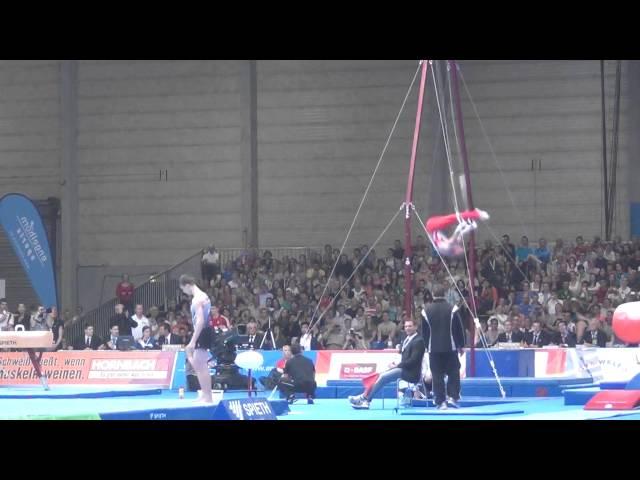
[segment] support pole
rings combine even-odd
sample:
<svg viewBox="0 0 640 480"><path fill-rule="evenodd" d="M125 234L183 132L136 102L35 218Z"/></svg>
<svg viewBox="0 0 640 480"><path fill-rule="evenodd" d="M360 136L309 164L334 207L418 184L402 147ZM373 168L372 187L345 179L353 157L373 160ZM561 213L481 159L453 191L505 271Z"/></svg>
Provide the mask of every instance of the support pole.
<svg viewBox="0 0 640 480"><path fill-rule="evenodd" d="M467 209L474 210L470 172L464 131L462 110L459 91L458 76L458 66L455 60L449 60L449 73L451 77L452 91L455 113L456 126L458 133L458 145L463 164L464 171L467 203ZM469 267L469 289L471 296L469 304L472 310L473 319L477 318L477 309L475 297L476 261L475 234L473 230L469 237L468 263ZM475 324L472 320L470 327L471 338L470 365L470 377L475 376Z"/></svg>
<svg viewBox="0 0 640 480"><path fill-rule="evenodd" d="M405 290L404 299L404 311L409 317L413 317L413 283L411 261L412 254L411 237L411 212L413 205L413 190L415 174L415 164L419 139L425 88L427 75L428 64L428 60L423 60L422 65L421 76L416 117L408 179L404 206L405 208L405 224L404 267Z"/></svg>

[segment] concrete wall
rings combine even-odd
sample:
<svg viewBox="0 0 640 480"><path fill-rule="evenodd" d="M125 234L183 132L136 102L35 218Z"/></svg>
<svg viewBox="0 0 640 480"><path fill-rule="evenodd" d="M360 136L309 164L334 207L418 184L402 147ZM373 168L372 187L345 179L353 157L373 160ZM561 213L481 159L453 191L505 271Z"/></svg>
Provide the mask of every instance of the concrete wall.
<svg viewBox="0 0 640 480"><path fill-rule="evenodd" d="M260 246L341 245L417 66L417 61L257 61L254 92L249 61L81 61L73 65L58 61L1 61L0 73L0 194L15 190L39 199L51 196L63 198L63 218L70 201L77 205L77 218L65 222L60 240L76 231L80 303L89 309L104 276L118 274L124 269L144 275L178 262L211 241L222 247L239 247L250 237L252 199L258 203L257 237ZM491 225L497 234L561 237L601 234L602 210L600 67L598 61L461 61L462 71L504 174L501 178L463 87L462 94L465 125L476 205L493 213ZM416 107L417 80L348 243L372 243L403 202ZM430 76L417 166L415 204L423 217L452 210L451 191L433 89ZM617 234L628 236L629 171L630 159L637 157L629 106L629 71L625 62L619 148ZM612 125L615 62L606 62L608 126ZM402 217L398 217L380 246L402 237ZM247 177L257 164L257 193ZM257 125L253 123L249 108L257 100ZM516 207L512 207L505 185L511 189ZM78 178L75 193L66 180Z"/></svg>
<svg viewBox="0 0 640 480"><path fill-rule="evenodd" d="M168 265L178 262L206 244L235 245L242 243L242 228L239 213L241 206L240 107L240 61L84 61L79 66L79 135L78 139L79 187L79 244L81 265Z"/></svg>
<svg viewBox="0 0 640 480"><path fill-rule="evenodd" d="M327 242L340 245L344 239L418 65L416 61L261 61L258 65L258 104L259 236L261 245L321 245ZM382 231L404 200L416 111L418 78L404 109L351 237L351 244L372 243ZM425 205L424 189L428 182L427 172L436 146L433 124L433 96L427 98L422 133L421 152L416 177L416 203ZM387 244L400 237L402 218L400 216L382 241Z"/></svg>
<svg viewBox="0 0 640 480"><path fill-rule="evenodd" d="M461 61L463 74L504 176L500 174L465 91L461 87L466 135L476 205L493 213L491 225L497 234L509 233L514 237L526 233L533 240L539 236L572 238L579 233L589 236L601 234L602 214L602 162L600 61ZM343 240L418 62L410 61L307 61L263 61L258 65L260 242L271 245L338 243ZM415 114L416 94L409 99L378 176L352 235L355 242L371 242L382 230L397 205L403 200ZM450 193L446 167L438 150L439 118L433 100L433 83L429 83L416 184L416 206L429 214L441 212L441 195L430 191L434 184ZM619 185L617 234L628 235L627 186ZM606 80L608 124L611 129L615 64L607 61ZM620 178L624 178L628 155L627 136L622 127L619 146ZM627 114L625 106L626 80L624 76L621 125L625 125ZM460 162L454 158L456 173L461 172ZM396 227L390 237L400 237ZM512 206L507 187L515 200ZM479 236L490 235L484 229Z"/></svg>
<svg viewBox="0 0 640 480"><path fill-rule="evenodd" d="M60 178L59 132L60 126L59 87L59 61L26 61L4 60L0 62L0 197L11 192L22 193L36 200L43 200L53 196L59 198L61 193ZM34 304L38 299L9 242L2 230L0 234L0 277L7 280L7 297L11 308L16 308L18 303Z"/></svg>
<svg viewBox="0 0 640 480"><path fill-rule="evenodd" d="M60 192L59 177L60 168L59 145L59 61L25 61L5 60L0 62L0 167L2 171L0 178L0 196L9 192L20 192L36 199L43 199L49 197L59 197Z"/></svg>
<svg viewBox="0 0 640 480"><path fill-rule="evenodd" d="M512 236L526 233L534 240L539 236L573 238L579 233L588 236L601 235L603 229L601 102L600 61L526 61L492 62L467 61L461 63L468 86L504 174L502 179L468 100L464 101L465 121L476 203L493 213L492 227L499 231L512 232ZM619 146L619 179L625 178L629 156L628 133L624 130L628 122L627 95L627 68L623 72ZM616 231L624 237L628 236L628 215L627 186L623 180L618 186L618 211ZM612 129L615 62L606 62L606 96L607 126ZM512 206L505 185L509 187L517 209Z"/></svg>

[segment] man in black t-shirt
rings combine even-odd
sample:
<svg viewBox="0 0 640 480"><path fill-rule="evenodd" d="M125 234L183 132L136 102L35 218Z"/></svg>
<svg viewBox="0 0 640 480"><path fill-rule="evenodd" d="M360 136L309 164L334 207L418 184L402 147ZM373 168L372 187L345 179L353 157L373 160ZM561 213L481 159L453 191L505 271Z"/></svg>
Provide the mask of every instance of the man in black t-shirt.
<svg viewBox="0 0 640 480"><path fill-rule="evenodd" d="M117 304L115 307L115 315L111 317L109 325L110 325L110 328L114 326L118 326L119 330L119 335L126 336L132 336L132 328L138 327L138 322L134 320L124 313L124 304Z"/></svg>
<svg viewBox="0 0 640 480"><path fill-rule="evenodd" d="M394 243L393 254L394 258L402 260L404 259L404 249L400 240L395 240Z"/></svg>
<svg viewBox="0 0 640 480"><path fill-rule="evenodd" d="M286 396L289 403L295 402L295 392L305 393L309 404L313 404L313 399L315 396L315 392L317 385L315 381L315 368L313 363L309 358L302 356L299 344L293 344L291 347L292 358L287 361L284 367L284 372L277 387Z"/></svg>

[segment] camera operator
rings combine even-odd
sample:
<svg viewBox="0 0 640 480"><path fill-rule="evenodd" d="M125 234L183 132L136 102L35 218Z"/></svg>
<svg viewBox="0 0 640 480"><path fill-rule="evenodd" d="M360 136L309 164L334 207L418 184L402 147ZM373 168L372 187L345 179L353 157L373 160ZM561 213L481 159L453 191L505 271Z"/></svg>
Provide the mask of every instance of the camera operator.
<svg viewBox="0 0 640 480"><path fill-rule="evenodd" d="M351 328L348 335L342 350L365 350L367 349L362 336L358 333L352 328Z"/></svg>
<svg viewBox="0 0 640 480"><path fill-rule="evenodd" d="M45 322L46 318L46 309L42 306L38 306L36 311L33 312L31 320L31 330L36 331L43 331L48 329Z"/></svg>
<svg viewBox="0 0 640 480"><path fill-rule="evenodd" d="M308 404L314 404L313 399L315 396L315 392L317 385L315 379L315 368L313 363L310 359L303 356L299 345L295 344L291 346L292 358L287 361L284 367L284 372L278 385L281 392L286 396L288 403L293 403L295 400L295 392L305 393Z"/></svg>

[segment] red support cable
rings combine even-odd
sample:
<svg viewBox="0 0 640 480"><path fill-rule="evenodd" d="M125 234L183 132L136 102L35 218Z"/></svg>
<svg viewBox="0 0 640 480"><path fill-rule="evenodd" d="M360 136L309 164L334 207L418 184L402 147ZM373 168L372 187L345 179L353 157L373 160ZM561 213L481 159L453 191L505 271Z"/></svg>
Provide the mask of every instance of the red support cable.
<svg viewBox="0 0 640 480"><path fill-rule="evenodd" d="M411 218L413 202L413 189L415 173L415 165L420 132L425 87L427 74L428 64L428 60L422 60L422 67L417 109L410 164L407 186L405 201L405 221L404 270L405 283L404 306L404 311L408 315L413 317L413 284L411 262L412 251L411 240Z"/></svg>

